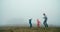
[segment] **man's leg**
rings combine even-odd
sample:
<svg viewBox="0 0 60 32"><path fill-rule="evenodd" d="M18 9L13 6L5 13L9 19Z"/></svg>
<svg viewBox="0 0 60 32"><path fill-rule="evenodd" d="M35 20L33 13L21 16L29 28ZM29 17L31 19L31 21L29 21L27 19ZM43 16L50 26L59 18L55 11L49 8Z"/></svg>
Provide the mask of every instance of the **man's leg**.
<svg viewBox="0 0 60 32"><path fill-rule="evenodd" d="M48 27L48 25L49 24L45 23L45 27Z"/></svg>
<svg viewBox="0 0 60 32"><path fill-rule="evenodd" d="M48 24L46 22L46 27L48 27Z"/></svg>
<svg viewBox="0 0 60 32"><path fill-rule="evenodd" d="M46 28L46 25L44 21L43 23Z"/></svg>

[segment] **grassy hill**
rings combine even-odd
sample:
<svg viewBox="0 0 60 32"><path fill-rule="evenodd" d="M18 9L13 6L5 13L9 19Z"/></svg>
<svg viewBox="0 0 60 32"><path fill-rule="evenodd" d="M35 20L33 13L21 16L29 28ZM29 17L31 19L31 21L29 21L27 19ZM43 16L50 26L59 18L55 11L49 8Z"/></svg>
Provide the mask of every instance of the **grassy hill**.
<svg viewBox="0 0 60 32"><path fill-rule="evenodd" d="M39 28L35 27L30 28L28 27L0 27L0 32L60 32L60 27L50 27L46 28L42 27Z"/></svg>

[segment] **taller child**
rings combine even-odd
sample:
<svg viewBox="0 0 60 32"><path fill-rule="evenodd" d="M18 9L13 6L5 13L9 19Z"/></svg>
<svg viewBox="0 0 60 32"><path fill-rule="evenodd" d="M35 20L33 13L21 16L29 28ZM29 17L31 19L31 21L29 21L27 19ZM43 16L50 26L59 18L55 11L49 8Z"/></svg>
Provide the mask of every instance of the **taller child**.
<svg viewBox="0 0 60 32"><path fill-rule="evenodd" d="M31 24L32 19L29 19L30 28L32 28L32 22Z"/></svg>

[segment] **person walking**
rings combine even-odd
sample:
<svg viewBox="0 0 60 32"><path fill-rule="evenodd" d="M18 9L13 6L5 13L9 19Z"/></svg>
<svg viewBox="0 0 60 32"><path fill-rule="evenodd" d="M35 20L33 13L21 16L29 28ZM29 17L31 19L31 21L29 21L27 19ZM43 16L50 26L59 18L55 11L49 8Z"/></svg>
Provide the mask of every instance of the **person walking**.
<svg viewBox="0 0 60 32"><path fill-rule="evenodd" d="M45 13L43 13L44 18L43 16L44 20L44 22L43 23L45 27L48 27L47 20L48 19Z"/></svg>
<svg viewBox="0 0 60 32"><path fill-rule="evenodd" d="M32 19L29 19L30 28L32 28L32 21L31 23Z"/></svg>

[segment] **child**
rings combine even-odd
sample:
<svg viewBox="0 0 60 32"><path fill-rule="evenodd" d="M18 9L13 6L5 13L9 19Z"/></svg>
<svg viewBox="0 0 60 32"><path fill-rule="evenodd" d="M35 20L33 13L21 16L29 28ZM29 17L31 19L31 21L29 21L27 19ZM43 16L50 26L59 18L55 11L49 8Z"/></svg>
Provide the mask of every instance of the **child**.
<svg viewBox="0 0 60 32"><path fill-rule="evenodd" d="M40 26L40 22L38 18L37 20L37 26L39 29Z"/></svg>
<svg viewBox="0 0 60 32"><path fill-rule="evenodd" d="M30 28L32 28L32 22L31 24L32 19L29 19Z"/></svg>

